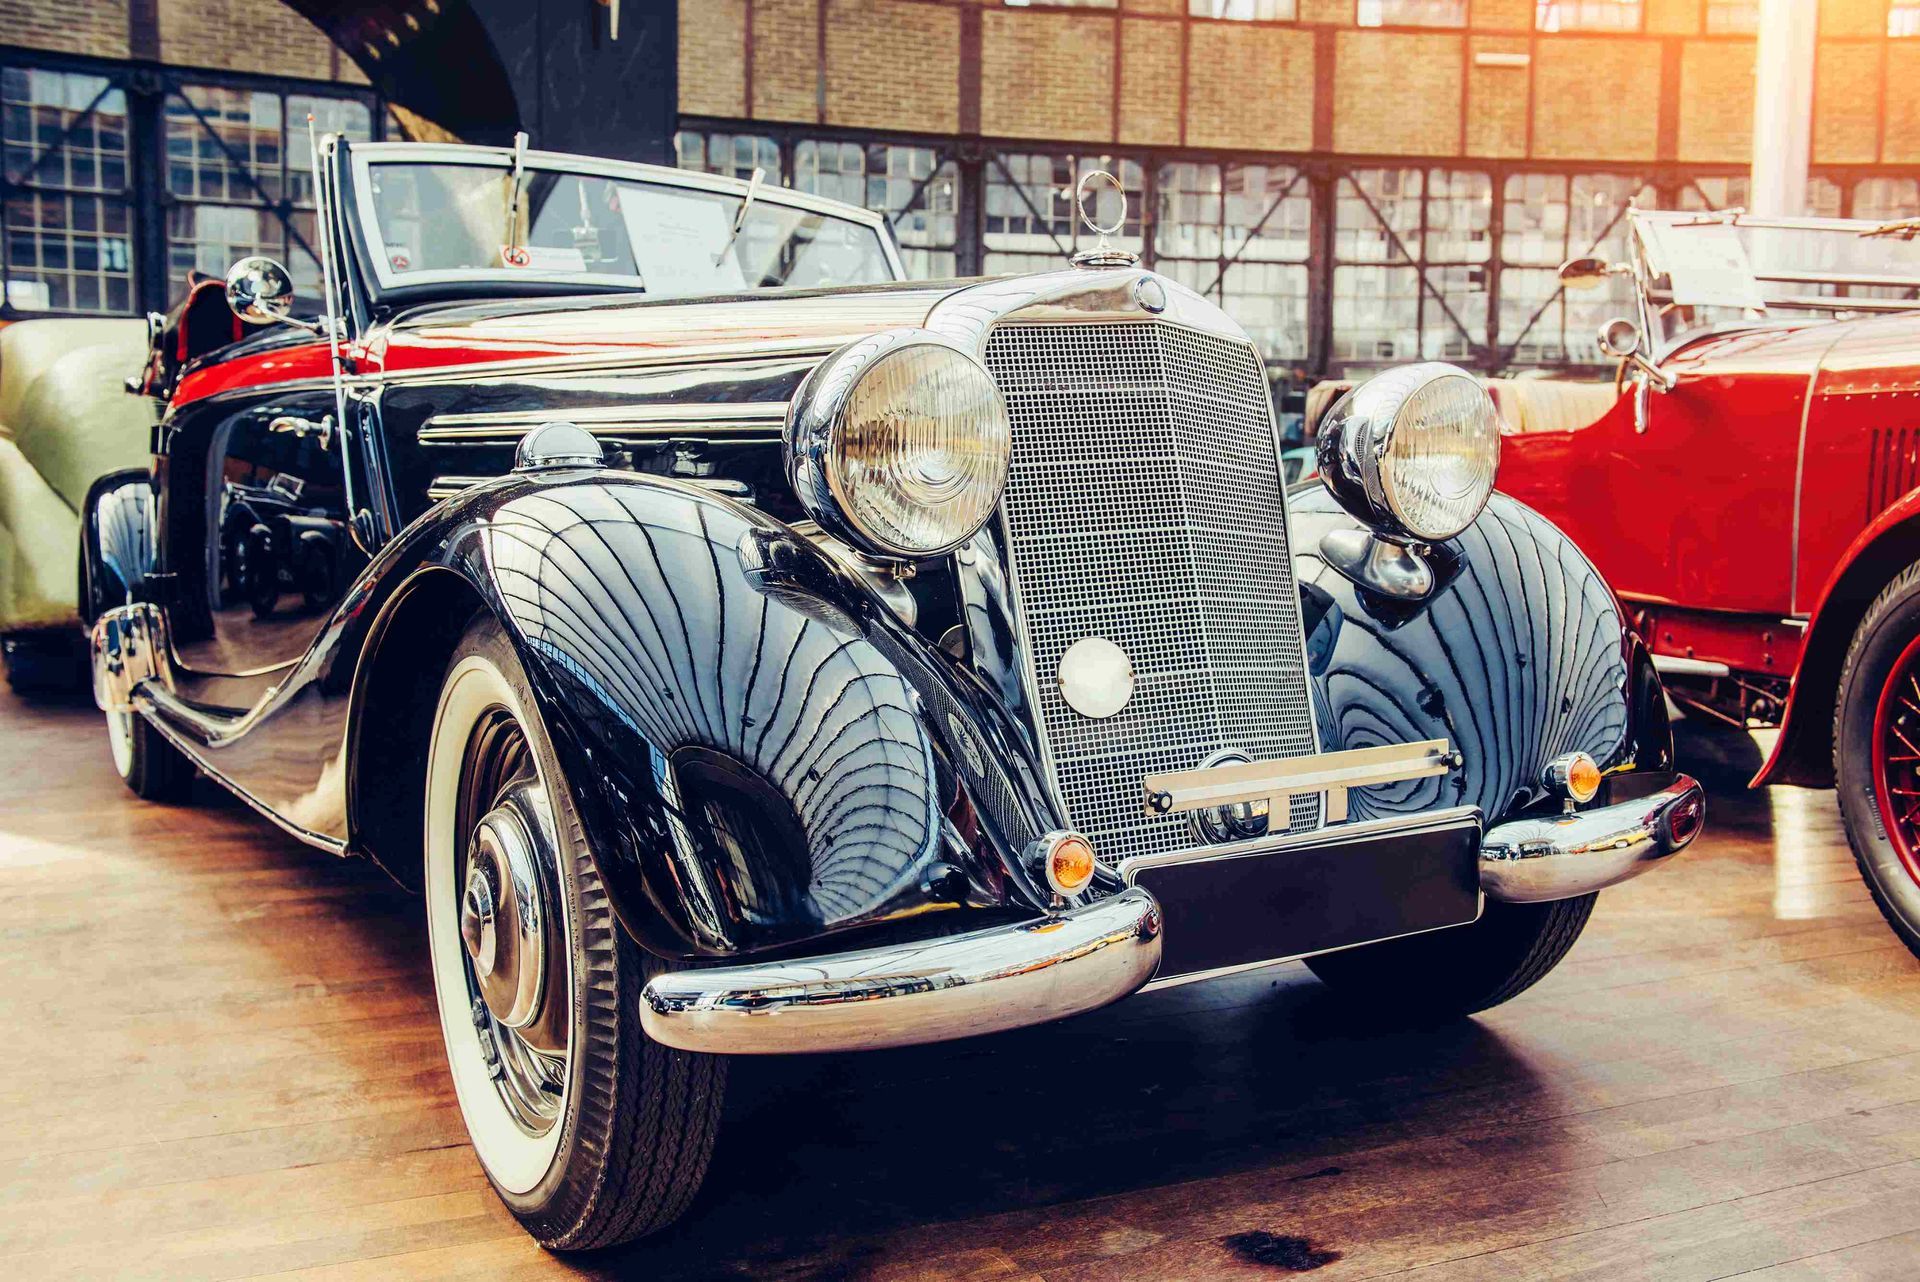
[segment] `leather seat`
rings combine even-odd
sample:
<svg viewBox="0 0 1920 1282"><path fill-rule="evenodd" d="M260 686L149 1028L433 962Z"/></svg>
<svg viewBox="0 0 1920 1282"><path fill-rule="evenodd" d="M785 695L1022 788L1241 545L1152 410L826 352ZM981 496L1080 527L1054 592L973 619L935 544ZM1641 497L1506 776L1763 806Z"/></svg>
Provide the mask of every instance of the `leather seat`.
<svg viewBox="0 0 1920 1282"><path fill-rule="evenodd" d="M109 472L146 464L157 403L125 392L125 379L139 371L147 346L147 326L139 319L50 318L17 322L0 329L0 635L77 626L78 514L92 481Z"/></svg>
<svg viewBox="0 0 1920 1282"><path fill-rule="evenodd" d="M1547 432L1571 432L1591 425L1612 409L1617 400L1611 380L1592 382L1526 378L1483 380L1500 414L1503 434L1523 434Z"/></svg>

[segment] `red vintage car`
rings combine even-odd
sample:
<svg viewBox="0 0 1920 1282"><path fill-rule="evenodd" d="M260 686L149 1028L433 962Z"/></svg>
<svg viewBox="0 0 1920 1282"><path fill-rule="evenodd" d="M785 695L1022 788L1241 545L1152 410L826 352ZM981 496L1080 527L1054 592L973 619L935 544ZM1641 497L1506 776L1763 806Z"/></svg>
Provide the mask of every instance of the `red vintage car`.
<svg viewBox="0 0 1920 1282"><path fill-rule="evenodd" d="M1557 522L1592 558L1629 608L1675 701L1691 713L1741 726L1778 725L1782 734L1754 782L1834 786L1861 872L1900 939L1920 954L1920 310L1920 220L1892 223L1632 211L1631 262L1574 259L1560 270L1568 288L1616 288L1627 314L1602 328L1601 347L1620 364L1612 388L1496 379L1489 384L1504 413L1502 488Z"/></svg>

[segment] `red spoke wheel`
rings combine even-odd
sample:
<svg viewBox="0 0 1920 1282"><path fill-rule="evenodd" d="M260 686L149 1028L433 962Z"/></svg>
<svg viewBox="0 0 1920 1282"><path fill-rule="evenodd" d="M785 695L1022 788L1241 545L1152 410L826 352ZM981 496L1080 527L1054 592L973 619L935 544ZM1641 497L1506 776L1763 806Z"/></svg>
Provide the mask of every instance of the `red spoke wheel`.
<svg viewBox="0 0 1920 1282"><path fill-rule="evenodd" d="M1887 835L1907 875L1920 885L1920 634L1916 634L1900 652L1881 688L1874 715L1872 746L1873 791Z"/></svg>
<svg viewBox="0 0 1920 1282"><path fill-rule="evenodd" d="M1837 801L1857 866L1878 908L1903 943L1920 956L1920 566L1919 562L1896 577L1871 604L1853 636L1836 692L1833 744Z"/></svg>

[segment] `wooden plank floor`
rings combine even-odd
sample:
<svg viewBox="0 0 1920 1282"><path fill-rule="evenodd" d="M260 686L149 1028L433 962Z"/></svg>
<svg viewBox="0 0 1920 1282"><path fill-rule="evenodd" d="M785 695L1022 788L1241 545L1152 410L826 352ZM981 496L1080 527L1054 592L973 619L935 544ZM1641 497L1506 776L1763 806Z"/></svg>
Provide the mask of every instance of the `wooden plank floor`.
<svg viewBox="0 0 1920 1282"><path fill-rule="evenodd" d="M1883 928L1854 875L1829 794L1738 788L1756 753L1747 739L1684 740L1712 793L1709 836L1672 868L1607 894L1570 959L1529 995L1472 1022L1414 1032L1379 1032L1294 967L1151 995L1067 1024L942 1048L740 1065L709 1185L685 1223L655 1242L581 1265L543 1256L494 1202L466 1145L442 1066L416 904L370 868L304 850L208 787L197 808L144 807L122 792L91 708L28 706L0 694L0 1278L752 1278L1273 1278L1311 1267L1316 1278L1870 1279L1920 1278L1920 967ZM1052 1117L1062 1074L1101 1088L1088 1106Z"/></svg>

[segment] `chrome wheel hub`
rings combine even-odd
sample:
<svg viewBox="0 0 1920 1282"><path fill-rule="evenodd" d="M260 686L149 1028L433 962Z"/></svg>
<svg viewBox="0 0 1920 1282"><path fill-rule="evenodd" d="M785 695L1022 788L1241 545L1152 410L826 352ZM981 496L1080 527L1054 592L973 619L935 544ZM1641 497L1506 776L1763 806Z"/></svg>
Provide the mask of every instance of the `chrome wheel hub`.
<svg viewBox="0 0 1920 1282"><path fill-rule="evenodd" d="M527 1029L541 1012L548 955L540 862L543 851L538 819L528 813L537 800L527 795L533 789L523 784L479 820L470 841L465 889L461 901L461 934L481 997L494 1019L511 1030Z"/></svg>

